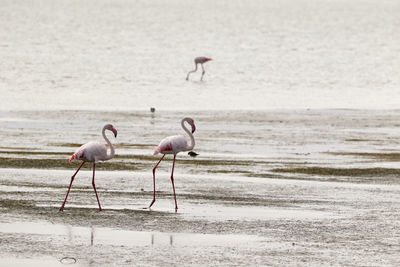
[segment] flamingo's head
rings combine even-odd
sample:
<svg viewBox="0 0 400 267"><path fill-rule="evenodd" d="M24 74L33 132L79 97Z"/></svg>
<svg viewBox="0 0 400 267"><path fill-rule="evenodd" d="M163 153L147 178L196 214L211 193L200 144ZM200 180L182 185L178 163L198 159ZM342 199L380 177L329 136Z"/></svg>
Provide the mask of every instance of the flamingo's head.
<svg viewBox="0 0 400 267"><path fill-rule="evenodd" d="M211 58L207 58L206 56L205 61L205 62L210 61L213 59Z"/></svg>
<svg viewBox="0 0 400 267"><path fill-rule="evenodd" d="M72 162L76 157L74 153L70 158L69 161L70 162Z"/></svg>
<svg viewBox="0 0 400 267"><path fill-rule="evenodd" d="M117 131L112 124L108 124L104 126L104 129L109 130L113 132L115 137L117 137Z"/></svg>
<svg viewBox="0 0 400 267"><path fill-rule="evenodd" d="M186 118L184 119L188 122L192 129L192 133L194 133L196 129L196 127L194 123L194 120L191 118Z"/></svg>

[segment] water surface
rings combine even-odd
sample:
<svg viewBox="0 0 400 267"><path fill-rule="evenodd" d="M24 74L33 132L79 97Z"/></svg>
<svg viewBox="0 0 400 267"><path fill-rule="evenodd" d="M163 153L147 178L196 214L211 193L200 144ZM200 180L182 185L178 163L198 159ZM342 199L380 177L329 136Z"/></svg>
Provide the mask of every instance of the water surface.
<svg viewBox="0 0 400 267"><path fill-rule="evenodd" d="M1 109L46 109L147 110L151 107L177 110L300 108L399 108L400 66L400 38L397 32L400 27L400 3L396 0L377 1L373 0L331 0L325 1L311 0L229 1L197 0L107 1L61 1L43 0L37 1L1 0L0 31L0 79ZM215 59L206 64L205 82L199 82L200 73L193 74L189 82L185 81L186 73L194 67L193 59L197 56L207 56Z"/></svg>

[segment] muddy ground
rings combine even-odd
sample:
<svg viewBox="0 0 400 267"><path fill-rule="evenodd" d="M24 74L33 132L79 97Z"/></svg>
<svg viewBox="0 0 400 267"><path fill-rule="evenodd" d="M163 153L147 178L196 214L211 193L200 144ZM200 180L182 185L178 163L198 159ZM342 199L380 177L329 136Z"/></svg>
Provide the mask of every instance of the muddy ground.
<svg viewBox="0 0 400 267"><path fill-rule="evenodd" d="M171 159L162 162L157 172L156 187L156 201L152 209L148 208L153 196L152 169L158 158L151 155L156 142L146 134L127 124L133 115L123 113L118 139L113 140L117 149L117 157L96 167L96 184L103 209L100 213L91 184L92 171L89 163L76 177L64 212L59 212L71 177L79 163L68 163L69 156L80 144L79 140L96 139L99 129L91 119L74 126L77 135L66 137L63 133L71 127L70 112L59 113L54 118L38 112L5 113L0 123L5 130L1 137L13 136L13 141L6 138L0 150L0 266L53 266L69 264L79 266L200 266L270 266L287 265L312 266L329 265L352 266L399 266L400 208L399 158L395 148L398 144L395 126L399 116L398 111L369 113L342 111L290 113L277 111L273 114L265 113L265 121L259 120L243 126L254 114L237 114L225 113L213 118L206 113L198 113L200 130L197 136L199 157L191 158L183 154L178 157L174 176L179 210L175 213L170 177ZM180 115L153 117L139 114L134 117L146 127L167 132L180 130L167 128ZM324 120L332 123L330 136L325 131ZM229 122L223 131L215 127L223 122ZM89 136L85 137L84 130L88 121ZM91 112L87 112L88 119L95 117ZM112 116L104 113L102 121ZM48 125L59 125L49 131ZM53 120L64 122L57 124Z"/></svg>

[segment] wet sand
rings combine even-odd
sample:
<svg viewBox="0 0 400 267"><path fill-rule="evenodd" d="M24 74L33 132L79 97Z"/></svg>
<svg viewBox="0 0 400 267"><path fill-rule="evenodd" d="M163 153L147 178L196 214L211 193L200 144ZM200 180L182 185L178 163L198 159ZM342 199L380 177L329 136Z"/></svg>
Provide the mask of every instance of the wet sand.
<svg viewBox="0 0 400 267"><path fill-rule="evenodd" d="M85 121L69 126L71 111L59 112L54 118L38 112L23 112L12 116L3 116L0 124L5 130L4 135L14 135L19 143L6 139L0 151L2 162L0 170L0 256L0 266L22 266L33 265L56 266L74 262L75 266L134 266L177 265L262 266L292 265L399 266L400 214L400 185L398 176L396 148L399 144L396 127L400 112L396 111L283 111L259 112L258 120L251 122L252 128L245 123L255 117L253 113L223 113L216 116L205 112L195 113L199 126L197 150L201 155L194 159L184 155L179 156L176 167L175 180L179 210L175 213L169 174L171 161L163 162L157 173L157 199L151 211L147 208L152 198L152 182L151 169L157 158L150 155L155 142L142 128L156 128L155 135L179 131L179 127L169 128L180 115L163 114L152 117L140 112L134 113L102 114L87 112ZM87 168L81 171L75 180L64 212L57 212L65 195L70 178L78 164L67 164L68 157L80 142L98 138L97 121L88 120L96 115L100 122L118 116L120 136L111 142L116 143L118 158L99 165L96 184L104 212L99 212L96 200L91 184L91 169ZM331 135L325 132L327 118L331 123ZM71 128L77 129L75 135L62 135ZM53 124L56 116L60 124ZM134 126L141 123L143 127L139 129ZM49 131L48 125L57 125ZM254 147L259 143L262 149Z"/></svg>

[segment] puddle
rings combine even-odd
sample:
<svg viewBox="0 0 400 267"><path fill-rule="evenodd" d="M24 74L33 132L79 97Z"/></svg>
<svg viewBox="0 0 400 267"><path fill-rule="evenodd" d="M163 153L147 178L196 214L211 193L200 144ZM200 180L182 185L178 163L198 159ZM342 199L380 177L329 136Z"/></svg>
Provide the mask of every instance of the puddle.
<svg viewBox="0 0 400 267"><path fill-rule="evenodd" d="M259 236L249 235L239 235L233 234L221 235L209 234L187 233L175 233L153 232L141 231L119 230L111 228L99 227L78 227L67 225L57 224L53 224L46 222L16 222L14 223L0 223L0 233L5 233L9 234L13 233L35 235L66 236L72 242L79 242L82 240L93 245L139 246L176 246L180 247L219 246L242 246L248 243L259 242L265 240Z"/></svg>
<svg viewBox="0 0 400 267"><path fill-rule="evenodd" d="M60 260L48 257L44 257L46 258L29 259L11 258L0 258L0 266L15 267L39 266L43 267L64 266L72 265L75 266L82 266L77 262L74 264L66 263L62 264Z"/></svg>

